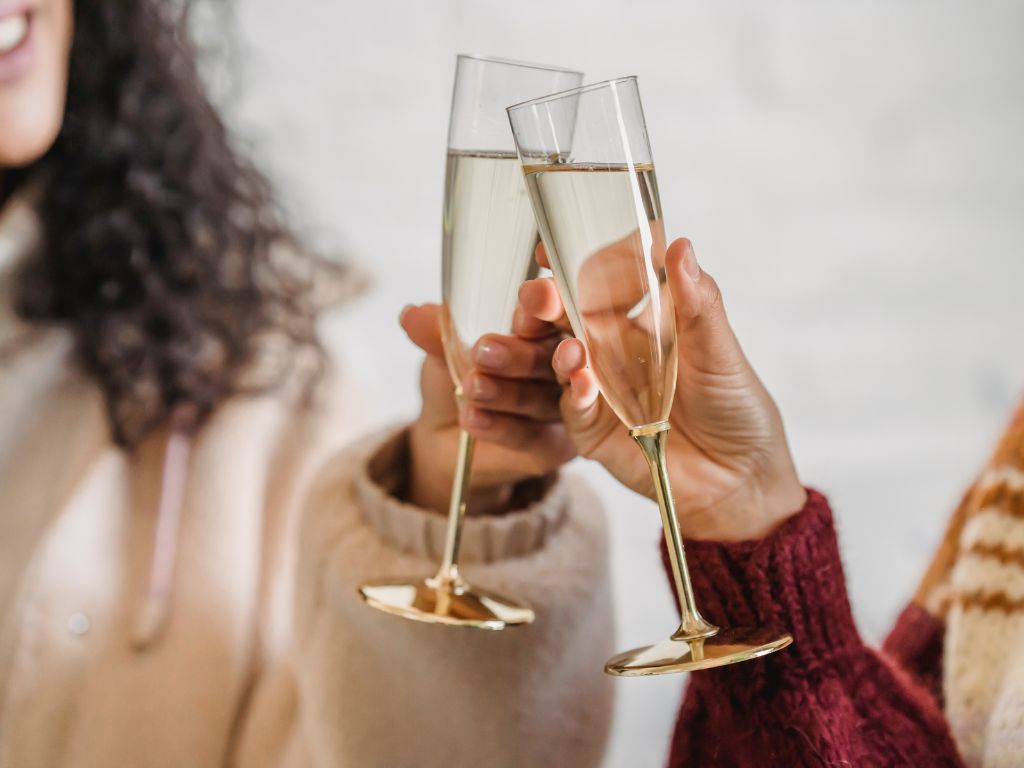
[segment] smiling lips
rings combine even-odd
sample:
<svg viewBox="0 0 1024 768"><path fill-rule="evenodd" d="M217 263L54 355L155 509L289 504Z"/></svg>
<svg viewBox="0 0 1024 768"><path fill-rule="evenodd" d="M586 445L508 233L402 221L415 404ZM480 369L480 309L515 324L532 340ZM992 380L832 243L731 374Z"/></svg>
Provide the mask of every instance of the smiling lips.
<svg viewBox="0 0 1024 768"><path fill-rule="evenodd" d="M8 16L0 19L0 57L13 51L23 43L28 35L29 25L28 12Z"/></svg>
<svg viewBox="0 0 1024 768"><path fill-rule="evenodd" d="M13 3L0 0L0 87L16 83L32 70L34 58L34 28L36 27L34 10L26 0L14 0L19 4L17 8L11 7Z"/></svg>

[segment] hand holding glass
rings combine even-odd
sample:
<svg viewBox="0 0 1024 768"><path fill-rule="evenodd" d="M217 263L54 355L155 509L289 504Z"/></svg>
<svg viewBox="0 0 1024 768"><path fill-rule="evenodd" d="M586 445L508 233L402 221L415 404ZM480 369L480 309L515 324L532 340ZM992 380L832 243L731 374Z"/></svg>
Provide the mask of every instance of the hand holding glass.
<svg viewBox="0 0 1024 768"><path fill-rule="evenodd" d="M719 629L700 616L693 593L666 466L665 452L677 372L675 315L665 275L666 240L654 166L635 77L625 78L557 93L510 107L508 112L536 218L560 294L574 332L587 348L589 361L600 385L602 395L639 445L650 469L661 516L681 617L679 629L666 641L622 653L607 662L606 672L616 675L647 675L710 668L752 659L779 650L792 642L791 636L753 628Z"/></svg>
<svg viewBox="0 0 1024 768"><path fill-rule="evenodd" d="M579 85L583 76L579 72L465 55L458 57L450 120L443 222L443 275L444 318L442 328L446 361L456 389L456 398L462 401L461 383L471 369L470 352L476 340L487 333L510 334L519 286L536 268L532 255L538 241L537 230L505 112L509 103ZM359 587L363 599L374 608L417 621L496 630L533 621L533 611L509 599L470 586L458 570L458 553L468 494L474 438L460 430L458 458L451 496L445 546L441 565L434 577L375 580Z"/></svg>

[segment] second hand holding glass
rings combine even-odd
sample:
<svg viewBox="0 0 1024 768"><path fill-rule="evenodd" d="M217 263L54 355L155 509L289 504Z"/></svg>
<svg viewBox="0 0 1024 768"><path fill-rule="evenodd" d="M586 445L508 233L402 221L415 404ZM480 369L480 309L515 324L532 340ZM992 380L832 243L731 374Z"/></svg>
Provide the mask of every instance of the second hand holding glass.
<svg viewBox="0 0 1024 768"><path fill-rule="evenodd" d="M537 243L537 231L504 108L511 102L579 85L583 76L579 72L473 56L458 56L450 119L443 224L443 338L446 362L454 383L456 400L462 401L461 383L472 368L469 352L476 340L487 333L510 333L520 284L537 270L532 257ZM409 619L430 623L498 630L532 622L535 614L530 609L507 598L470 586L458 570L458 554L470 485L474 438L460 429L458 455L451 494L447 530L441 565L433 577L374 580L360 586L360 594L371 607Z"/></svg>
<svg viewBox="0 0 1024 768"><path fill-rule="evenodd" d="M605 670L612 675L633 676L696 670L747 661L776 651L793 642L791 636L755 628L719 628L706 621L697 610L670 485L665 452L677 371L675 314L665 274L666 241L655 173L636 78L625 78L568 90L508 107L508 113L538 225L573 332L584 343L603 396L640 447L651 471L680 610L680 626L668 640L622 653L608 661Z"/></svg>

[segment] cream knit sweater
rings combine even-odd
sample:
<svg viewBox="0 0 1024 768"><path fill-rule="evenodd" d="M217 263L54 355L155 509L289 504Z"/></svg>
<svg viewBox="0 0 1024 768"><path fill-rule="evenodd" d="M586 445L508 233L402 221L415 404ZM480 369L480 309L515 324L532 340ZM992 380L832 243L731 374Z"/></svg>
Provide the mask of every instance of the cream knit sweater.
<svg viewBox="0 0 1024 768"><path fill-rule="evenodd" d="M1020 405L990 459L949 522L945 535L913 601L945 626L942 649L942 692L947 718L966 766L989 768L1016 768L1024 765L1024 403Z"/></svg>
<svg viewBox="0 0 1024 768"><path fill-rule="evenodd" d="M465 568L475 584L523 597L537 610L535 625L498 634L418 625L373 611L360 603L355 588L363 577L430 573L443 543L444 517L403 503L394 496L405 475L405 433L339 451L361 428L349 396L337 379L311 411L287 394L230 401L202 429L191 452L169 620L161 639L145 650L134 650L130 640L150 564L166 434L156 434L130 455L111 443L98 390L70 364L70 338L60 329L27 328L10 310L10 266L34 239L35 218L25 205L9 205L0 214L0 768L76 768L318 766L595 766L601 761L611 715L611 687L601 667L613 643L604 519L596 500L573 480L555 480L534 505L502 516L469 518L463 544Z"/></svg>

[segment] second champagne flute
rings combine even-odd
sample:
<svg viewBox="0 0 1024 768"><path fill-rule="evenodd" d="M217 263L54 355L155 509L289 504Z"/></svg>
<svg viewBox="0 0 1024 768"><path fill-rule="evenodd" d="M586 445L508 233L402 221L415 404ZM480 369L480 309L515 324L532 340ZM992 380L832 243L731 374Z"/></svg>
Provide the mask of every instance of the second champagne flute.
<svg viewBox="0 0 1024 768"><path fill-rule="evenodd" d="M665 453L677 372L677 352L674 310L665 275L665 236L655 171L636 80L629 77L568 90L509 107L508 112L541 235L574 333L584 343L603 396L640 447L650 469L679 604L680 626L668 640L620 654L605 665L609 674L631 676L695 670L746 661L779 650L793 641L789 635L756 628L719 628L706 621L697 610L670 486Z"/></svg>
<svg viewBox="0 0 1024 768"><path fill-rule="evenodd" d="M442 274L444 306L442 331L446 361L456 389L456 399L462 402L461 382L471 369L470 351L478 338L489 333L510 334L520 284L536 270L533 254L539 238L505 111L508 104L581 84L581 72L477 56L459 55L457 61L449 127L448 152L444 205ZM533 611L507 598L469 586L458 567L459 546L469 487L475 439L460 430L458 456L453 482L446 539L441 565L433 577L385 579L362 584L359 591L370 607L422 622L497 630L533 621Z"/></svg>

